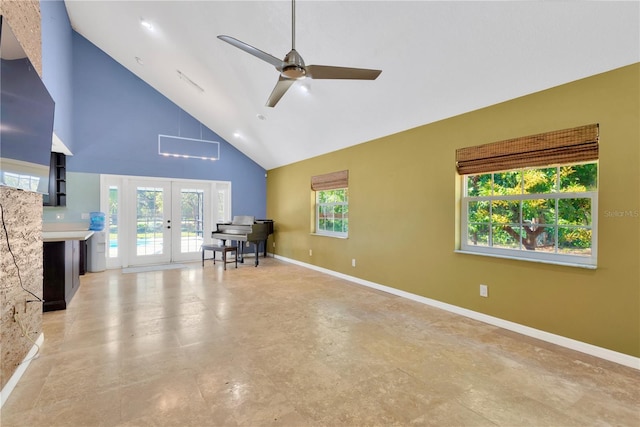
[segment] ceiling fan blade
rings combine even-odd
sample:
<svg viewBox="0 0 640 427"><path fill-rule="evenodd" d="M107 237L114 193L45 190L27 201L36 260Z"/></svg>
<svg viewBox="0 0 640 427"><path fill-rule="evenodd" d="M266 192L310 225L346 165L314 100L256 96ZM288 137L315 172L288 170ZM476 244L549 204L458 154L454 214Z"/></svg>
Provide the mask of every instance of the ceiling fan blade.
<svg viewBox="0 0 640 427"><path fill-rule="evenodd" d="M346 79L369 80L375 80L380 75L381 70L364 69L356 68L340 67L316 65L306 66L307 76L314 79Z"/></svg>
<svg viewBox="0 0 640 427"><path fill-rule="evenodd" d="M219 35L218 38L258 58L262 60L271 64L279 70L283 68L284 64L282 60L275 57L254 47L232 37L224 35Z"/></svg>
<svg viewBox="0 0 640 427"><path fill-rule="evenodd" d="M280 76L278 81L267 101L266 106L270 107L274 107L286 92L289 88L296 80L292 79L287 79Z"/></svg>

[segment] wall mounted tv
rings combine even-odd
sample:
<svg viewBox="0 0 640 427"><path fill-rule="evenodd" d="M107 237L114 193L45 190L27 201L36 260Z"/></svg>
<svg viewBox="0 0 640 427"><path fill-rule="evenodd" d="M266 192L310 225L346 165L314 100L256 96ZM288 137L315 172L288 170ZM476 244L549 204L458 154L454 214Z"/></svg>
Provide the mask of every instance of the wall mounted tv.
<svg viewBox="0 0 640 427"><path fill-rule="evenodd" d="M49 193L49 179L54 113L54 102L41 79L11 30L5 18L0 15L0 60L1 64L0 77L0 185L13 187L44 194Z"/></svg>

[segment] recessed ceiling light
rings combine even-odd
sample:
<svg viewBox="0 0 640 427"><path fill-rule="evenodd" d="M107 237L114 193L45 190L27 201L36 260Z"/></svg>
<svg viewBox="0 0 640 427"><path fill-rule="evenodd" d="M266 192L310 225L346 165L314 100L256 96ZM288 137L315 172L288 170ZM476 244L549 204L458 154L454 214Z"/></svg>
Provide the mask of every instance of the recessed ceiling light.
<svg viewBox="0 0 640 427"><path fill-rule="evenodd" d="M240 136L241 136L239 132L234 132L233 135L235 138L240 138Z"/></svg>
<svg viewBox="0 0 640 427"><path fill-rule="evenodd" d="M267 119L263 114L257 114L256 116L258 119L263 121Z"/></svg>
<svg viewBox="0 0 640 427"><path fill-rule="evenodd" d="M153 25L149 22L145 20L142 18L140 18L140 24L145 28L148 30L152 31L154 29Z"/></svg>

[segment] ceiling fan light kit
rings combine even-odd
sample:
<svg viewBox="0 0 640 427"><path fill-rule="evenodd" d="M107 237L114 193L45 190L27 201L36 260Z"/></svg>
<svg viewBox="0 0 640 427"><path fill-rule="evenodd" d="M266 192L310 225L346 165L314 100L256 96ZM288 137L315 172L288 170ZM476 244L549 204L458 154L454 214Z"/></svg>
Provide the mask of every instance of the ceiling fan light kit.
<svg viewBox="0 0 640 427"><path fill-rule="evenodd" d="M260 59L273 65L280 74L278 81L267 101L266 106L273 108L295 81L306 78L319 79L341 79L364 80L374 80L380 75L381 70L315 65L306 66L302 57L295 49L295 0L292 0L292 48L288 54L281 60L271 55L232 37L225 35L219 35L218 38Z"/></svg>

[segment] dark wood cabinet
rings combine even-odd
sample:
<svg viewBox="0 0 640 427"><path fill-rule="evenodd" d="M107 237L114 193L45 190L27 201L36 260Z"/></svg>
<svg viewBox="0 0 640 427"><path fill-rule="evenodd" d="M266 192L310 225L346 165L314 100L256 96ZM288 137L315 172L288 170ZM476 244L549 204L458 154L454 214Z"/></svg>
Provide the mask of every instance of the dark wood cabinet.
<svg viewBox="0 0 640 427"><path fill-rule="evenodd" d="M88 255L88 240L79 240L79 275L85 275L87 271Z"/></svg>
<svg viewBox="0 0 640 427"><path fill-rule="evenodd" d="M45 206L66 206L66 155L62 153L52 152L51 154L49 180L49 194L43 198Z"/></svg>
<svg viewBox="0 0 640 427"><path fill-rule="evenodd" d="M80 246L81 242L77 240L69 240L65 241L43 242L43 296L45 301L43 307L43 311L51 311L65 309L72 299L80 284Z"/></svg>

